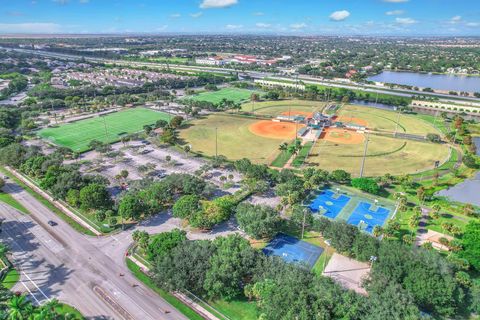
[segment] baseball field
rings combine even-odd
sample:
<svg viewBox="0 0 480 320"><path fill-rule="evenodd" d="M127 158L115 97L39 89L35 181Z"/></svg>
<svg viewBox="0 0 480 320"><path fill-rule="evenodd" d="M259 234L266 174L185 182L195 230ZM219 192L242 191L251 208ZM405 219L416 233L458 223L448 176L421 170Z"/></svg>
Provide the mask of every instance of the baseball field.
<svg viewBox="0 0 480 320"><path fill-rule="evenodd" d="M144 108L136 108L108 114L104 116L99 116L70 123L61 125L57 127L46 128L39 131L38 135L56 145L69 148L76 152L83 152L89 149L88 145L91 140L97 140L110 143L118 141L122 135L141 131L145 125L155 124L156 120L169 120L172 116L166 113L159 112Z"/></svg>
<svg viewBox="0 0 480 320"><path fill-rule="evenodd" d="M277 123L270 121L259 120L226 114L212 114L189 122L189 127L180 131L179 137L184 143L192 146L192 150L199 153L207 156L211 156L215 155L215 142L216 132L218 135L218 155L222 155L232 160L237 160L243 158L247 158L256 163L270 163L276 156L279 152L278 148L281 143L291 141L295 136L295 126L292 124ZM255 134L256 130L262 130L262 134Z"/></svg>
<svg viewBox="0 0 480 320"><path fill-rule="evenodd" d="M345 105L337 113L338 117L334 120L364 126L373 131L368 137L367 155L365 159L364 176L376 176L388 173L395 175L419 172L433 168L435 161L442 163L448 159L450 154L450 148L446 145L426 142L395 138L392 133L396 132L424 136L428 133L438 133L437 129L425 121L412 115L399 114L395 112L362 106ZM318 167L328 170L343 169L355 176L359 175L367 137L365 133L339 128L328 128L316 143L307 160L306 165Z"/></svg>
<svg viewBox="0 0 480 320"><path fill-rule="evenodd" d="M190 96L184 98L197 101L204 101L216 104L220 103L224 99L237 103L249 100L252 93L256 92L254 91L245 89L235 88L223 88L217 91L210 91L202 92L198 94Z"/></svg>
<svg viewBox="0 0 480 320"><path fill-rule="evenodd" d="M378 176L387 173L395 175L419 172L433 168L435 161L442 163L449 158L450 148L446 145L393 137L393 132L424 136L428 133L438 133L437 129L427 122L413 115L399 114L393 111L345 104L337 113L336 121L367 127L370 131L364 171L365 176ZM291 143L295 138L298 131L304 124L240 116L235 114L217 113L191 121L189 127L181 130L179 135L185 144L191 145L192 150L208 156L215 155L215 131L218 135L218 154L223 155L232 160L248 158L257 163L270 164L280 154L279 145L284 142ZM343 169L355 176L359 175L367 134L350 129L338 127L339 128L328 128L314 145L303 167L312 166L328 170ZM253 112L259 116L298 115L309 115L316 111L321 111L324 106L322 102L294 100L247 103L241 106L243 111Z"/></svg>

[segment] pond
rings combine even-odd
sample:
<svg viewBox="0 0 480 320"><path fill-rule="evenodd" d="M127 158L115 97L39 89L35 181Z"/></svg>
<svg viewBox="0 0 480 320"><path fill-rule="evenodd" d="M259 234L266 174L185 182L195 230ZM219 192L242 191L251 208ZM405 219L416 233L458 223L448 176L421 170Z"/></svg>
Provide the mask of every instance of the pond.
<svg viewBox="0 0 480 320"><path fill-rule="evenodd" d="M439 196L444 196L452 200L464 203L470 203L475 205L480 206L480 172L477 172L475 178L468 179L461 183L455 186L448 189L442 190L436 194Z"/></svg>
<svg viewBox="0 0 480 320"><path fill-rule="evenodd" d="M382 71L382 73L368 78L367 80L379 82L415 86L423 88L429 87L430 88L440 90L453 91L480 92L480 76L468 76L440 74L419 73L411 72Z"/></svg>

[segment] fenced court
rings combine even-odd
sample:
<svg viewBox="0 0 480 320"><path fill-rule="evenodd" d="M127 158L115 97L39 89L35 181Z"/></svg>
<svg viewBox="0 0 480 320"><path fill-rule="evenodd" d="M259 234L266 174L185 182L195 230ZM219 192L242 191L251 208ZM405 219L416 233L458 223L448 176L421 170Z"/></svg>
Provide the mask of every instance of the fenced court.
<svg viewBox="0 0 480 320"><path fill-rule="evenodd" d="M355 209L347 221L350 224L358 226L361 229L369 233L372 233L375 226L383 226L386 220L389 216L391 211L389 209L382 207L378 207L366 202L360 202Z"/></svg>
<svg viewBox="0 0 480 320"><path fill-rule="evenodd" d="M365 231L371 235L375 226L383 226L386 222L393 214L395 210L395 203L387 199L382 198L363 193L359 191L343 187L336 190L328 189L322 190L312 199L306 204L313 213L335 220L343 220L352 225L358 226L360 230Z"/></svg>
<svg viewBox="0 0 480 320"><path fill-rule="evenodd" d="M294 237L283 234L280 234L272 240L262 251L268 256L273 255L281 257L285 261L291 263L301 263L305 264L311 268L313 267L323 251L323 248L314 245L298 239Z"/></svg>
<svg viewBox="0 0 480 320"><path fill-rule="evenodd" d="M347 196L342 194L338 194L333 191L329 189L320 192L320 193L309 206L310 210L315 213L319 213L323 215L332 219L335 219L345 206L349 202L351 198Z"/></svg>

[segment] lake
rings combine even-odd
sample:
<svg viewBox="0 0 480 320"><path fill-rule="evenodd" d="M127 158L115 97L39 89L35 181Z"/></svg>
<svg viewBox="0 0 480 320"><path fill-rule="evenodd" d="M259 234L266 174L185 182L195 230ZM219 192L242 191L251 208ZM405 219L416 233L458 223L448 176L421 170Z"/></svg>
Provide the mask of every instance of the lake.
<svg viewBox="0 0 480 320"><path fill-rule="evenodd" d="M447 197L452 200L465 203L470 203L475 205L480 206L480 170L474 178L465 180L465 181L455 186L448 189L442 190L436 194L438 195ZM480 155L480 137L474 137L473 140L477 148L477 155Z"/></svg>
<svg viewBox="0 0 480 320"><path fill-rule="evenodd" d="M473 137L473 141L476 146L476 154L480 156L480 136L476 136L478 137Z"/></svg>
<svg viewBox="0 0 480 320"><path fill-rule="evenodd" d="M474 76L449 75L437 74L429 74L425 73L405 72L385 71L377 75L368 78L368 80L378 82L391 83L421 87L428 87L439 90L476 92L480 92L480 76Z"/></svg>

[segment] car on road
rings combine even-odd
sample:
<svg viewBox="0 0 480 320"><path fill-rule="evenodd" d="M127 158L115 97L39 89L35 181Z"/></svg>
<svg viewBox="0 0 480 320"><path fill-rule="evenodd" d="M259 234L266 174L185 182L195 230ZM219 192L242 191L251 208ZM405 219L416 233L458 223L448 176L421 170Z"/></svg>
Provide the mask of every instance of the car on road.
<svg viewBox="0 0 480 320"><path fill-rule="evenodd" d="M54 221L50 220L47 222L50 226L54 227L52 226L56 226L59 224Z"/></svg>

